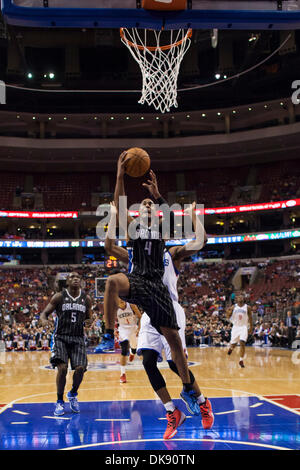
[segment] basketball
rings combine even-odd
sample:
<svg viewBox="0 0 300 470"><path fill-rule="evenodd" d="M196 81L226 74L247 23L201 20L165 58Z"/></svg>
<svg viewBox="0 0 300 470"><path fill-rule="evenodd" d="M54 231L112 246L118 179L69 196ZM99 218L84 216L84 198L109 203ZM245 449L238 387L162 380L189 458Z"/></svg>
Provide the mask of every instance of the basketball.
<svg viewBox="0 0 300 470"><path fill-rule="evenodd" d="M148 171L150 167L150 158L147 152L141 148L130 148L127 152L127 161L125 170L128 175L132 177L140 177L144 175Z"/></svg>

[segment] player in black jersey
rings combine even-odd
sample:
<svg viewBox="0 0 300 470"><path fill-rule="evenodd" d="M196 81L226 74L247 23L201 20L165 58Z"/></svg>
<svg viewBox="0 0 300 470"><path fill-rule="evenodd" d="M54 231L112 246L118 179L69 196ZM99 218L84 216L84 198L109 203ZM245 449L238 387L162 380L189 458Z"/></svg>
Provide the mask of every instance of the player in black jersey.
<svg viewBox="0 0 300 470"><path fill-rule="evenodd" d="M200 414L200 409L191 382L187 361L178 332L176 316L171 298L168 290L162 281L164 273L164 254L165 244L162 223L152 224L156 211L155 202L161 207L166 202L159 192L156 176L150 169L150 180L142 185L147 188L154 200L148 198L143 200L140 206L141 221L136 222L136 237L129 239L132 250L132 268L129 274L120 273L110 276L106 283L104 299L104 310L105 332L101 342L95 351L104 352L111 351L114 347L114 326L119 297L128 302L137 305L147 312L152 325L160 334L164 335L170 347L172 354L172 358L176 366L183 384L183 392L190 396L190 406L195 410L195 414ZM118 162L117 178L114 196L114 202L119 212L119 197L125 195L124 178L126 159L126 151L120 155ZM127 215L127 224L134 224L133 218ZM174 223L174 213L170 220ZM121 218L119 213L119 223Z"/></svg>
<svg viewBox="0 0 300 470"><path fill-rule="evenodd" d="M91 298L81 290L81 280L80 275L76 272L71 272L67 279L67 288L53 295L50 301L43 311L40 316L40 322L43 326L47 325L48 316L55 311L57 316L55 324L55 328L52 337L52 342L50 363L53 367L57 367L56 385L57 387L57 401L54 413L57 417L63 415L65 411L64 402L64 392L69 359L74 372L72 388L67 395L72 411L79 413L79 408L77 397L77 393L87 367L87 357L84 339L84 327L91 319Z"/></svg>

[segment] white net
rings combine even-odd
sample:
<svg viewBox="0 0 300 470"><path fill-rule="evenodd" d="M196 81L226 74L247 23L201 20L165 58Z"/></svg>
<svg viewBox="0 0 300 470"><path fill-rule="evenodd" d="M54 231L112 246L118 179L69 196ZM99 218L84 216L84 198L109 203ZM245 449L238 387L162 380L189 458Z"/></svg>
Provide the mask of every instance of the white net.
<svg viewBox="0 0 300 470"><path fill-rule="evenodd" d="M162 37L163 31L147 30L140 32L135 28L130 29L124 28L121 31L121 40L125 44L140 67L143 80L142 91L142 95L139 101L140 105L146 103L150 106L153 105L156 110L162 113L169 112L172 107L178 107L177 98L177 83L181 62L191 43L190 39L192 32L191 30L164 31L164 38ZM167 32L169 43L165 45L161 44L165 38Z"/></svg>

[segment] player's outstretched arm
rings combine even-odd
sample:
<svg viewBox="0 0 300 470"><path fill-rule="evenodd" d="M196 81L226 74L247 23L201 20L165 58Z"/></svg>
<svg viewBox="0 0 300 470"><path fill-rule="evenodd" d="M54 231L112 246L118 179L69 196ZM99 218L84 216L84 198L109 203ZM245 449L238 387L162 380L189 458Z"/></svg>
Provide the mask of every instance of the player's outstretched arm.
<svg viewBox="0 0 300 470"><path fill-rule="evenodd" d="M164 210L164 206L168 206L168 205L167 201L163 198L159 190L158 185L157 178L153 170L150 170L150 178L151 179L147 180L147 183L143 183L143 186L148 189L148 190L155 201L155 203L161 206L162 211ZM170 225L169 229L166 234L162 233L163 238L168 238L170 234L173 235L175 222L174 213L169 211L168 217L169 215L170 219Z"/></svg>
<svg viewBox="0 0 300 470"><path fill-rule="evenodd" d="M156 176L153 170L151 169L149 173L150 173L150 179L146 181L148 182L142 184L144 187L148 189L148 190L155 200L157 200L161 198L161 195L158 188L158 185Z"/></svg>
<svg viewBox="0 0 300 470"><path fill-rule="evenodd" d="M40 315L40 319L39 320L42 326L46 326L48 322L48 316L52 313L53 313L59 303L62 299L62 293L56 293L50 300L50 301Z"/></svg>
<svg viewBox="0 0 300 470"><path fill-rule="evenodd" d="M114 202L118 212L119 214L119 206L120 196L125 196L124 176L125 172L127 156L127 151L123 151L125 152L122 152L118 160L117 169L117 175L115 188L114 195ZM129 224L133 219L128 213L128 212L126 207L127 217L127 224Z"/></svg>
<svg viewBox="0 0 300 470"><path fill-rule="evenodd" d="M179 269L179 266L182 260L192 255L197 253L207 242L207 235L205 230L201 222L197 216L195 211L196 205L195 201L191 206L185 210L186 216L191 217L196 236L195 239L182 246L172 247L169 251L172 257L174 263L177 269Z"/></svg>

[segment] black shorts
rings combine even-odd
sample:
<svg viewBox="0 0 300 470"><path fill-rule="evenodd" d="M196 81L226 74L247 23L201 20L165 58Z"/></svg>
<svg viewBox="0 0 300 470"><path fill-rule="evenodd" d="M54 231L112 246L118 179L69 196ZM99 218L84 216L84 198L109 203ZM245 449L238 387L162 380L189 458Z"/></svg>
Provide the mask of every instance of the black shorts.
<svg viewBox="0 0 300 470"><path fill-rule="evenodd" d="M54 369L59 363L63 363L68 364L69 359L72 370L79 366L83 366L86 372L88 362L84 338L80 337L74 337L62 336L54 335L52 339L51 352L50 363Z"/></svg>
<svg viewBox="0 0 300 470"><path fill-rule="evenodd" d="M130 291L128 297L120 297L129 303L138 305L140 307L145 311L150 318L151 324L161 334L160 326L178 330L179 328L176 319L176 315L170 295L168 290L161 280L154 280L148 279L139 275L131 274L126 274L130 284Z"/></svg>

